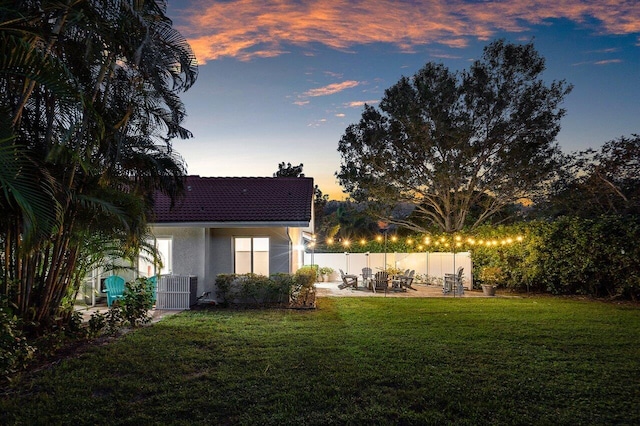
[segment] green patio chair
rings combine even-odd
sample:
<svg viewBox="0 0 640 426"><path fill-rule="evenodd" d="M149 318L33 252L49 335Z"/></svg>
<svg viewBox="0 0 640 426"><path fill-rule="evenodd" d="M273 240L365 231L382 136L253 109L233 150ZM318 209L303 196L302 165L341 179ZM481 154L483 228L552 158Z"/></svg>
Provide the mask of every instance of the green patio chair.
<svg viewBox="0 0 640 426"><path fill-rule="evenodd" d="M125 279L117 275L113 275L105 278L105 289L107 296L107 304L110 308L115 300L122 298L125 288Z"/></svg>
<svg viewBox="0 0 640 426"><path fill-rule="evenodd" d="M152 299L155 304L157 297L157 286L158 276L154 276L147 278L147 281L149 285L149 290L151 291L152 295Z"/></svg>

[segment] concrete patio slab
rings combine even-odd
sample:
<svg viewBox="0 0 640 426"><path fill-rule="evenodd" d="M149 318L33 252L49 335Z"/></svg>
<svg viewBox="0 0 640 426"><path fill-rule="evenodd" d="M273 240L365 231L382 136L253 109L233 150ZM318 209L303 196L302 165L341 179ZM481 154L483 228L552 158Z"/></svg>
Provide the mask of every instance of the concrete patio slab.
<svg viewBox="0 0 640 426"><path fill-rule="evenodd" d="M356 289L350 287L343 289L338 288L341 282L320 282L316 283L316 293L318 297L415 297L436 297L455 298L486 297L481 290L469 290L465 289L464 294L460 295L451 293L443 293L443 288L440 286L436 286L421 284L413 284L414 290L409 289L405 292L388 290L386 293L379 291L375 293L361 286ZM501 296L492 296L496 298Z"/></svg>

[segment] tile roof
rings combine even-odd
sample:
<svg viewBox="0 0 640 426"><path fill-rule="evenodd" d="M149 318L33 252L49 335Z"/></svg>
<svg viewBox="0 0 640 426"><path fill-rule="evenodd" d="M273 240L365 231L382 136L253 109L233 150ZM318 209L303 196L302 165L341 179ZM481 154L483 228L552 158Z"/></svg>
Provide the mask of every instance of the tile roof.
<svg viewBox="0 0 640 426"><path fill-rule="evenodd" d="M312 213L312 201L314 194L313 178L228 177L211 177L187 176L185 180L185 189L184 196L177 200L172 209L168 196L157 194L152 223L230 222L310 222Z"/></svg>

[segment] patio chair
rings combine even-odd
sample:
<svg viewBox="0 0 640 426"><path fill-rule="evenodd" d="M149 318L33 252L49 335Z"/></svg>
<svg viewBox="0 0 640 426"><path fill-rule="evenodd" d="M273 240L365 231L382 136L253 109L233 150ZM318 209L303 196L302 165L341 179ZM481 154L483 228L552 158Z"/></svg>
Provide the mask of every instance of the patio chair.
<svg viewBox="0 0 640 426"><path fill-rule="evenodd" d="M346 274L344 273L342 269L339 269L341 276L342 282L339 286L340 289L343 289L347 287L353 287L357 289L357 282L358 278L356 275Z"/></svg>
<svg viewBox="0 0 640 426"><path fill-rule="evenodd" d="M464 294L463 278L463 274L464 268L460 267L457 272L457 274L455 282L454 292L460 295Z"/></svg>
<svg viewBox="0 0 640 426"><path fill-rule="evenodd" d="M149 286L149 291L151 291L152 295L152 300L155 304L157 297L157 286L158 276L155 275L146 279Z"/></svg>
<svg viewBox="0 0 640 426"><path fill-rule="evenodd" d="M362 269L362 276L364 285L368 288L371 288L371 282L373 278L372 268L366 267Z"/></svg>
<svg viewBox="0 0 640 426"><path fill-rule="evenodd" d="M113 275L106 278L104 282L107 299L107 304L110 308L114 302L122 297L125 289L125 279L117 275Z"/></svg>
<svg viewBox="0 0 640 426"><path fill-rule="evenodd" d="M443 290L443 293L453 292L461 295L464 291L462 283L462 280L464 268L463 267L459 267L456 274L445 274Z"/></svg>
<svg viewBox="0 0 640 426"><path fill-rule="evenodd" d="M388 273L384 271L376 272L376 273L374 277L374 282L373 289L375 293L379 290L384 290L386 294L386 292L388 288Z"/></svg>
<svg viewBox="0 0 640 426"><path fill-rule="evenodd" d="M407 268L402 275L395 276L395 279L392 280L392 289L395 291L405 291L409 288L415 289L411 287L411 282L413 281L413 277L415 273L415 270L411 271Z"/></svg>
<svg viewBox="0 0 640 426"><path fill-rule="evenodd" d="M417 289L411 286L414 279L415 274L415 270L411 270L408 274L400 280L400 287L404 289L406 292L406 289L411 289L415 291L417 291Z"/></svg>

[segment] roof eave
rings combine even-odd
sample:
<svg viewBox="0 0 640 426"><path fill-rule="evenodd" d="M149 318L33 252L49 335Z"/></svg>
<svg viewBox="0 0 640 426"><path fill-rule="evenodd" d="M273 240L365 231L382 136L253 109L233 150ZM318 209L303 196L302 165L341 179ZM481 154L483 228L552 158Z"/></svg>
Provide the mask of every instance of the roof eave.
<svg viewBox="0 0 640 426"><path fill-rule="evenodd" d="M200 222L161 222L149 223L149 226L156 227L177 227L200 228L249 228L288 227L306 228L310 226L310 221L240 221L218 222L198 221Z"/></svg>

